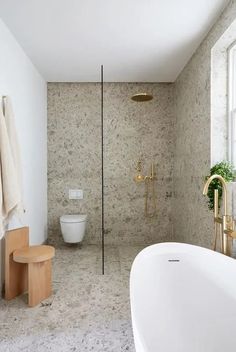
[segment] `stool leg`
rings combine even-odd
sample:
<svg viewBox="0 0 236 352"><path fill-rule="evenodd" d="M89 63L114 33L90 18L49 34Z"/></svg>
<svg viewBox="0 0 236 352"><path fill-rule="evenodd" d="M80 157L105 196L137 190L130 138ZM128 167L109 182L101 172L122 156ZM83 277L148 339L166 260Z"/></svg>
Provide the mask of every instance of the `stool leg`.
<svg viewBox="0 0 236 352"><path fill-rule="evenodd" d="M29 263L28 266L28 306L33 307L40 303L43 300L50 296L52 291L51 286L51 260L48 260L43 262L37 263Z"/></svg>

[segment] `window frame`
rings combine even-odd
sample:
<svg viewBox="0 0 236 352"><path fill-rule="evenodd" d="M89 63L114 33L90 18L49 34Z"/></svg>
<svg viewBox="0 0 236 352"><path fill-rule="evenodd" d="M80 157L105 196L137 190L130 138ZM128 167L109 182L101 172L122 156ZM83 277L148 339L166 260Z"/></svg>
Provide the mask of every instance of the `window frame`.
<svg viewBox="0 0 236 352"><path fill-rule="evenodd" d="M228 131L227 135L228 139L228 160L234 167L236 170L236 41L234 41L228 49Z"/></svg>

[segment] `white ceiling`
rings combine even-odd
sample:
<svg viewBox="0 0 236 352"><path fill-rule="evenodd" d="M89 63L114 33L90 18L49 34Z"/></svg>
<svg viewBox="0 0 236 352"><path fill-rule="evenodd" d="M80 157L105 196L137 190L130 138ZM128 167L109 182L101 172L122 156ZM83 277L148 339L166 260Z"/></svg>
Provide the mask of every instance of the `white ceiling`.
<svg viewBox="0 0 236 352"><path fill-rule="evenodd" d="M78 81L87 82L100 81L100 64L104 65L105 81L116 82L170 82L174 81L228 2L228 0L0 0L0 13L2 18L37 68L47 81Z"/></svg>

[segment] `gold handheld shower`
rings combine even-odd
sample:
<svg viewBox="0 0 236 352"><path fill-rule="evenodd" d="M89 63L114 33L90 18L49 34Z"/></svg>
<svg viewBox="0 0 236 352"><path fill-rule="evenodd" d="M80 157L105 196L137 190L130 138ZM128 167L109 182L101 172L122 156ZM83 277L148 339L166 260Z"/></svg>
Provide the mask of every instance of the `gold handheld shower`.
<svg viewBox="0 0 236 352"><path fill-rule="evenodd" d="M155 183L156 177L154 169L154 165L152 162L151 167L150 174L151 175L147 176L142 175L142 162L139 160L136 167L137 173L134 177L134 181L137 183L145 182L145 216L149 218L153 218L156 214L156 200L155 187ZM150 204L151 201L151 206Z"/></svg>
<svg viewBox="0 0 236 352"><path fill-rule="evenodd" d="M145 185L146 189L145 194L145 216L149 218L151 218L155 216L156 214L156 201L155 186L155 182L156 178L154 170L154 164L152 163L151 165L150 176L146 176L145 179Z"/></svg>

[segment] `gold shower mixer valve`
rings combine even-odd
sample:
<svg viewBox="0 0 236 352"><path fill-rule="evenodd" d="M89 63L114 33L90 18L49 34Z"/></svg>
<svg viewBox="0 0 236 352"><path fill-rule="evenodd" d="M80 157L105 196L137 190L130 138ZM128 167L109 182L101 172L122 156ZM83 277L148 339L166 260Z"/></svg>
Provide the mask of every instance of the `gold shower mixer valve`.
<svg viewBox="0 0 236 352"><path fill-rule="evenodd" d="M146 177L142 175L142 164L141 160L138 160L135 169L137 172L137 173L134 177L134 181L138 183L143 182L145 178Z"/></svg>
<svg viewBox="0 0 236 352"><path fill-rule="evenodd" d="M134 177L134 181L137 183L150 180L151 181L156 179L156 178L154 170L154 165L152 162L151 166L150 175L146 175L146 176L142 174L142 169L143 169L142 165L142 161L140 160L138 160L135 168L137 172L137 173Z"/></svg>

